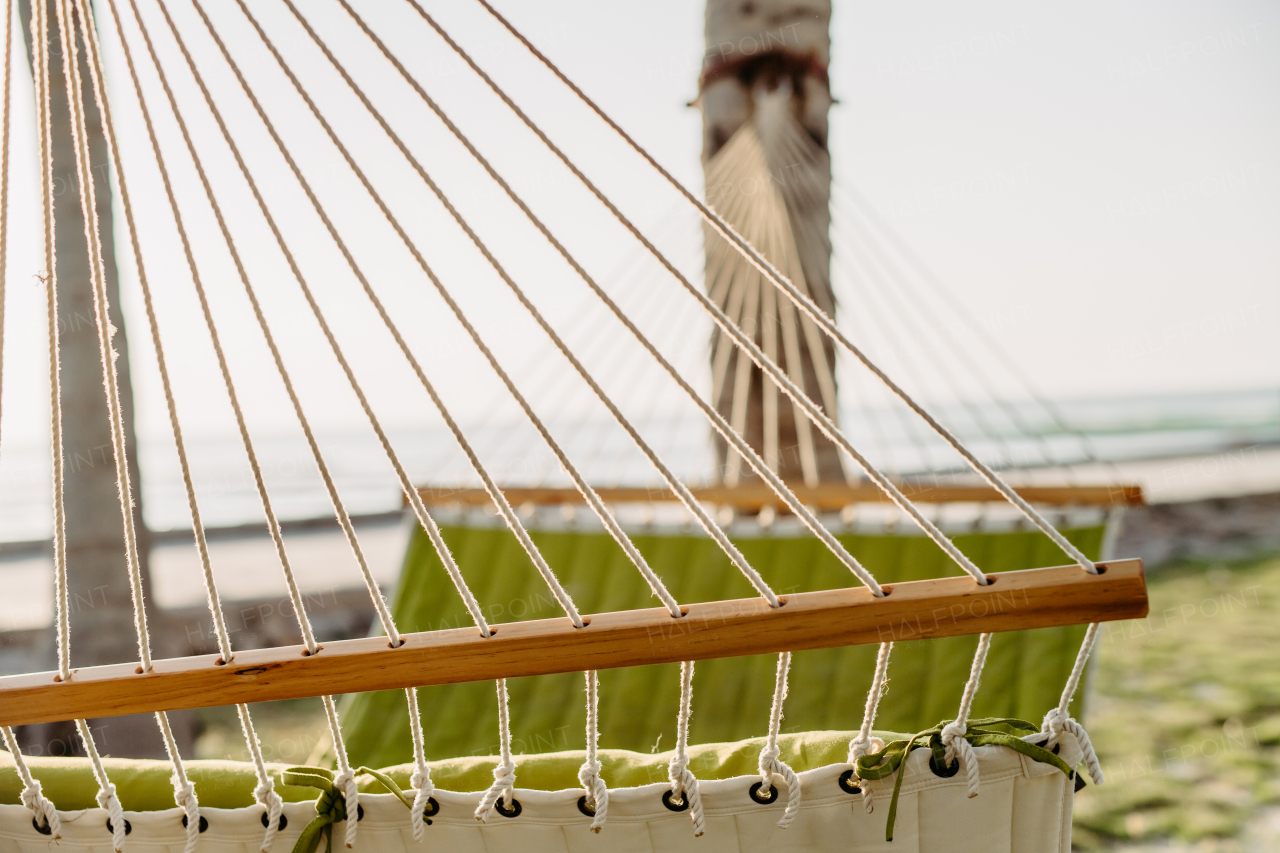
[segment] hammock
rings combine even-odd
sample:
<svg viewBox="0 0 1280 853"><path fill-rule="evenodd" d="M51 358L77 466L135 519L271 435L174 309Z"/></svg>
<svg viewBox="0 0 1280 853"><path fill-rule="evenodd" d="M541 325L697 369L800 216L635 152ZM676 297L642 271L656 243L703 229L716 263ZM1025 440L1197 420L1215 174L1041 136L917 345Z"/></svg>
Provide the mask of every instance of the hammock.
<svg viewBox="0 0 1280 853"><path fill-rule="evenodd" d="M71 669L65 533L62 528L62 418L52 210L49 5L35 3L32 25L49 320L58 670L0 678L0 731L13 769L0 775L11 804L0 806L0 835L20 850L314 850L323 842L361 850L416 849L421 842L454 849L736 849L753 841L787 849L1069 850L1071 795L1086 770L1096 783L1103 781L1087 736L1069 712L1101 621L1146 615L1141 562L1096 563L874 365L788 277L683 188L482 0L490 13L690 202L711 227L762 274L773 295L862 362L984 480L984 488L1010 502L1071 565L1010 571L945 535L760 346L674 266L668 271L766 376L797 414L862 469L938 550L914 559L901 576L928 580L879 581L858 556L856 537L841 541L742 436L673 369L668 371L726 442L811 534L814 575L836 565L863 585L853 588L814 577L811 591L790 592L764 555L733 541L602 389L449 201L291 0L281 0L307 36L544 332L643 452L707 536L689 547L706 568L685 562L665 578L625 532L521 393L314 102L247 4L236 0L244 19L493 371L509 389L609 536L662 607L583 614L558 572L567 569L538 546L435 389L199 1L194 13L413 372L444 418L530 566L564 615L551 619L491 622L482 604L500 581L495 560L480 571L449 541L414 488L165 4L141 14L136 0L105 3L147 133L138 161L154 162L163 188L274 541L304 641L299 647L233 650L190 477L185 482L220 654L154 659L144 604L83 101L91 96L101 116L179 456L187 469L180 414L172 387L104 77L98 28L86 0L55 0L128 564L134 595L138 661ZM408 632L381 597L184 116L206 108L398 478L439 564L430 584L438 588L446 577L473 625ZM311 629L170 178L169 160L191 164L368 587L383 636L320 644ZM978 689L998 632L1088 623L1056 703L1040 723L975 714ZM895 642L968 637L963 686L947 719L901 735L873 733ZM875 658L858 730L787 736L782 730L793 652L874 646ZM679 662L674 748L666 755L600 750L600 670ZM773 686L760 726L765 738L699 747L690 744L696 661L776 653L756 679ZM509 699L507 679L556 673L585 673L585 751L517 759L511 717L524 710ZM434 765L426 760L436 706L419 706L418 686L493 681L496 688L498 756ZM248 703L281 698L320 697L333 745L336 768L267 766L255 733ZM333 694L395 689L403 691L412 761L382 770L352 764ZM236 704L252 761L244 765L186 761L165 713L177 709ZM480 163L587 285L643 345L646 339L471 144L346 0L337 0L355 28ZM121 762L102 757L87 718L153 712L170 759L166 762ZM416 2L407 4L414 26L432 29L595 196L605 209L661 261L661 254ZM27 760L19 749L13 725L75 719L88 758ZM177 155L159 143L137 66L148 63L184 144ZM175 97L153 33L167 33L202 96L192 104ZM741 575L756 596L726 599L716 595L715 561ZM7 52L3 170L7 173L10 74ZM174 808L157 795L167 775ZM1047 669L1062 670L1061 641ZM488 773L487 787L476 788L476 773Z"/></svg>

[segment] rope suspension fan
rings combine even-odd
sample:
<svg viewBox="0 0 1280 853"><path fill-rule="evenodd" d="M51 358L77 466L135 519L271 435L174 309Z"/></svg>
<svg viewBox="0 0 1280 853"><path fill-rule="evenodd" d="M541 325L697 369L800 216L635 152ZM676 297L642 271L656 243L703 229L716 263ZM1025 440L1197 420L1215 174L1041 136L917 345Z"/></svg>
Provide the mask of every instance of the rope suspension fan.
<svg viewBox="0 0 1280 853"><path fill-rule="evenodd" d="M1086 436L1068 446L1037 431L1038 420L1063 437L1073 432L1042 399L1029 414L1003 402L968 348L993 342L971 321L956 341L932 339L948 325L923 314L938 295L919 292L918 259L855 197L852 212L830 199L830 159L825 149L826 4L781 0L744 5L710 0L707 5L708 66L701 77L706 205L833 317L838 296L847 337L875 346L891 334L889 355L920 350L928 361L922 377L911 359L896 359L914 391L977 381L995 404L988 412L967 403L957 415L975 425L982 445L970 448L1009 479L1020 496L1052 515L1064 535L1089 558L1105 557L1125 505L1141 501L1140 489L1115 484L1079 485L1070 459L1100 467ZM648 242L663 247L660 261L642 246L618 274L594 277L653 346L622 364L615 314L563 325L571 351L620 390L615 399L750 564L775 588L797 589L796 567L804 567L803 590L846 587L848 567L791 510L757 469L762 462L850 553L888 584L934 576L956 567L805 415L697 304L683 311L661 302L664 325L645 316L658 296L635 308L635 292L694 299L669 271L684 255L658 232ZM836 345L705 220L705 295L838 426L934 524L948 531L957 547L989 572L1023 569L1053 561L1059 550L941 440L919 435L918 418L903 404L875 402L876 381L855 364L841 364L841 388L860 408L841 412L836 385ZM619 430L611 447L597 423L566 422L558 433L592 491L614 512L649 565L682 603L738 597L732 563L642 454L622 455L617 445L633 443ZM490 464L510 470L500 489L585 609L640 607L649 590L634 583L634 565L558 464L531 471L521 460L547 454L534 431L503 446ZM492 507L489 490L437 468L418 494L436 513L449 548L482 561L506 581L491 612L533 619L556 610L517 539ZM1056 698L1084 629L1067 627L1004 634L992 650L994 671L980 702L984 716L1036 716ZM722 660L703 668L700 683L725 699L694 719L695 738L728 742L752 734L767 702L764 658ZM974 638L957 638L900 651L895 671L924 695L920 703L891 703L884 725L911 732L931 724L961 697L944 676L973 655ZM606 717L604 736L616 746L644 750L672 734L646 708L678 701L674 676L643 669L604 676L623 709ZM850 699L829 685L832 671L854 681L873 676L874 656L850 647L809 658L795 669L787 724L808 731L840 726L829 705ZM366 765L409 760L405 699L386 693L352 695L341 707L348 749ZM452 597L418 591L443 569L424 533L410 542L392 607L398 621L417 630L467 621ZM429 752L488 750L495 721L481 684L460 684L431 691L444 711L427 734ZM552 701L577 686L564 676L513 683L512 700L528 707L515 738L550 743L547 733L581 728L582 709ZM560 351L550 344L529 354L544 382L525 393L550 413L569 403L555 377ZM797 30L784 30L786 50L737 54L723 45L749 44L774 21L800 19L799 9L814 16ZM698 233L698 209L679 197L682 232ZM443 43L477 74L481 67L451 39ZM732 434L755 450L755 466L724 436ZM691 334L687 315L706 317L706 332ZM690 338L700 345L692 358L671 343ZM528 113L520 111L521 130L542 131ZM660 367L645 372L653 348L665 354ZM664 383L678 395L676 404L651 389ZM486 75L488 93L500 99L508 93ZM696 468L686 462L693 439L701 450ZM833 238L850 236L830 265ZM1017 362L997 350L991 354L1007 368ZM886 437L886 417L902 428ZM722 577L718 587L693 578ZM709 366L709 389L698 383ZM840 220L831 227L830 200ZM338 68L352 91L359 86Z"/></svg>
<svg viewBox="0 0 1280 853"><path fill-rule="evenodd" d="M433 366L419 355L200 0L190 0L204 38L209 38L303 197L483 485L483 491L565 616L493 625L474 591L486 568L455 559L434 515L409 476L286 231L165 1L104 0L129 81L107 81L97 25L86 0L34 2L32 23L50 357L57 671L0 677L0 730L9 749L22 804L0 806L0 835L22 849L312 850L321 842L377 851L439 843L457 851L516 843L530 849L736 849L742 840L821 850L837 844L884 850L882 838L898 847L1069 850L1071 791L1082 763L1097 784L1103 780L1085 730L1068 713L1097 634L1097 623L1143 616L1148 608L1140 560L1093 561L901 387L894 383L796 282L804 276L776 268L754 242L681 185L486 2L479 1L515 37L696 210L729 257L755 271L758 295L799 319L812 346L838 348L863 364L981 477L981 490L1008 502L1065 554L1067 566L985 573L836 423L829 402L811 400L803 377L779 363L776 341L766 347L727 309L733 294L706 294L675 265L414 0L412 16L437 33L716 325L717 351L761 372L811 444L819 436L860 468L869 486L902 511L964 574L885 585L818 518L814 487L794 489L744 435L742 421L704 398L444 112L347 0L334 0L353 24L713 427L725 447L860 585L822 592L777 593L579 357L291 0L280 1L515 299L658 473L668 491L755 590L756 598L681 603L607 505L613 497L593 489L260 22L260 11L236 0L238 11L418 270L521 411L661 607L583 614L433 382ZM112 436L139 660L89 668L72 668L64 525L48 9L53 6L69 95L81 202ZM398 629L365 555L251 274L224 199L187 121L197 114L214 128L473 624L469 627L410 633ZM165 353L137 211L143 202L130 195L124 163L154 163L164 195L145 199L170 213L302 636L302 645L272 649L232 648ZM183 478L218 652L166 660L152 657L115 368L83 93L90 93L102 122ZM374 605L383 636L318 642L277 518L211 302L214 277L199 262L172 170L191 168ZM767 738L743 762L719 749L719 766L729 778L701 778L694 770L707 749L688 743L696 662L751 654L777 653ZM1089 624L1058 704L1039 727L1015 719L975 719L971 713L994 632ZM873 731L895 641L980 635L955 718L917 734L887 742ZM680 662L677 746L661 768L641 755L611 779L601 750L598 670ZM500 744L491 782L483 792L459 793L434 787L423 732L435 709L420 706L416 689L426 685L495 681ZM515 760L506 679L551 673L585 673L586 749L576 773L580 789L519 788L517 773L555 777L553 755ZM854 645L878 646L875 669L857 734L839 740L782 733L792 652ZM412 764L401 768L352 767L333 696L379 690L403 690L410 724ZM318 696L323 704L337 770L268 765L254 729L248 703ZM173 808L136 809L122 781L153 767L105 759L86 720L153 712L168 751ZM75 719L96 789L97 809L59 809L50 761L28 761L12 727ZM252 762L207 768L180 755L166 712L235 704ZM136 106L146 131L146 143L126 157L113 122L112 105ZM6 48L2 194L8 195L10 65ZM174 93L173 68L179 59L201 96L190 104ZM177 151L163 146L154 121L173 122L183 143ZM148 96L141 80L154 74L164 97Z"/></svg>

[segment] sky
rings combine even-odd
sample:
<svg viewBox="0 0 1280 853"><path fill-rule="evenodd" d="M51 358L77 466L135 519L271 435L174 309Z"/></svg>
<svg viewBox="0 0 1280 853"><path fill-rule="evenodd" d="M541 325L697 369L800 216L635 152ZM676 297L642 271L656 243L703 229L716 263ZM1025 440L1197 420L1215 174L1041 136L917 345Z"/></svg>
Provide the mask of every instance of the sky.
<svg viewBox="0 0 1280 853"><path fill-rule="evenodd" d="M849 195L865 197L979 321L977 334L989 335L1053 398L1125 396L1280 386L1280 203L1280 6L1241 2L925 3L837 3L832 23L831 127L838 242ZM355 4L395 54L594 274L701 384L707 328L629 239L402 1ZM700 191L700 114L692 107L703 49L701 4L689 2L610 3L554 0L495 4L682 182ZM502 388L233 4L209 4L214 24L451 410L464 422L493 416ZM278 0L250 6L410 236L519 386L558 415L587 402L557 382L566 367ZM549 319L604 370L609 391L644 408L654 379L634 373L627 344L576 281L332 0L303 4L309 21ZM172 0L171 12L376 411L395 427L437 424L439 419L322 227L186 0ZM692 279L700 280L698 220L668 187L472 2L429 2L424 5ZM300 396L320 431L349 429L363 418L153 2L139 3ZM226 437L234 427L106 4L98 12L122 148L180 409L193 432ZM35 148L29 72L16 43L3 429L6 442L39 442L47 425ZM294 419L172 118L126 11L125 24L238 386L255 428L288 430ZM164 433L164 407L117 197L117 245L142 434Z"/></svg>

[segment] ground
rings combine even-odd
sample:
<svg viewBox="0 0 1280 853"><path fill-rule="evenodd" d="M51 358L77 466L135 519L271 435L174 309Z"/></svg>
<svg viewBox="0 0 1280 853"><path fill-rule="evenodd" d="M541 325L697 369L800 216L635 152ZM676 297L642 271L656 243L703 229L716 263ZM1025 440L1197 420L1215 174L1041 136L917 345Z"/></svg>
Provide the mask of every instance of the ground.
<svg viewBox="0 0 1280 853"><path fill-rule="evenodd" d="M1151 610L1148 619L1105 626L1093 672L1086 722L1108 779L1104 786L1089 786L1076 797L1075 845L1085 851L1191 850L1212 853L1280 850L1280 556L1228 564L1187 563L1158 570L1149 579ZM254 714L267 761L303 763L322 754L328 745L320 703L316 699L255 705ZM198 744L199 757L248 758L232 708L203 711L206 728Z"/></svg>
<svg viewBox="0 0 1280 853"><path fill-rule="evenodd" d="M1108 778L1105 786L1088 788L1076 797L1075 842L1082 849L1156 849L1171 847L1210 851L1280 850L1280 556L1231 564L1185 564L1159 570L1149 580L1151 613L1147 620L1109 625L1099 650L1086 723Z"/></svg>

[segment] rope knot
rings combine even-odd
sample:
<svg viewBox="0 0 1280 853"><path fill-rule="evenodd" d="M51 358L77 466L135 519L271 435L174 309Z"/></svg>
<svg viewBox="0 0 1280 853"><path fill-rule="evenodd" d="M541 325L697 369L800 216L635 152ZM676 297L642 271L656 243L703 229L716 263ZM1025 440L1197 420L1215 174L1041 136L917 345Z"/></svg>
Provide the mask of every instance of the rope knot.
<svg viewBox="0 0 1280 853"><path fill-rule="evenodd" d="M867 755L884 751L884 742L880 737L870 736L865 740L860 732L851 742L848 763L852 765L856 765L857 760Z"/></svg>
<svg viewBox="0 0 1280 853"><path fill-rule="evenodd" d="M586 760L580 768L578 774L579 781L584 787L587 806L595 813L590 829L594 833L599 833L603 826L607 815L608 801L608 790L601 776L602 765L597 759Z"/></svg>
<svg viewBox="0 0 1280 853"><path fill-rule="evenodd" d="M109 782L100 787L96 795L96 799L100 807L108 813L112 825L113 847L117 853L123 849L125 843L126 831L125 820L122 807L116 795L116 786Z"/></svg>
<svg viewBox="0 0 1280 853"><path fill-rule="evenodd" d="M434 790L427 767L423 765L414 771L410 779L410 784L416 791L411 812L411 823L415 842L421 842L424 838L426 819L424 815Z"/></svg>
<svg viewBox="0 0 1280 853"><path fill-rule="evenodd" d="M968 797L973 798L979 794L980 778L977 757L972 746L966 738L967 726L957 721L952 721L943 727L940 736L945 749L944 758L946 762L959 761L966 773Z"/></svg>
<svg viewBox="0 0 1280 853"><path fill-rule="evenodd" d="M687 754L672 757L669 766L669 774L671 785L671 799L687 800L689 804L690 817L695 829L694 836L699 837L706 831L698 780L688 768L689 758Z"/></svg>
<svg viewBox="0 0 1280 853"><path fill-rule="evenodd" d="M486 823L500 799L509 806L513 796L516 764L508 758L499 762L493 770L494 782L492 786L486 790L475 813L476 819Z"/></svg>
<svg viewBox="0 0 1280 853"><path fill-rule="evenodd" d="M348 768L337 775L334 780L334 786L342 791L341 804L343 815L342 819L346 819L349 815L357 818L347 820L345 844L349 848L353 847L355 843L358 824L358 814L359 808L358 801L359 791L353 772Z"/></svg>
<svg viewBox="0 0 1280 853"><path fill-rule="evenodd" d="M779 776L786 782L788 789L788 797L784 814L777 824L779 828L785 829L793 822L801 803L802 787L798 776L785 762L780 761L780 751L776 744L771 744L762 749L759 760L759 766L762 782L762 788L766 786L772 788L774 776Z"/></svg>
<svg viewBox="0 0 1280 853"><path fill-rule="evenodd" d="M851 741L848 761L856 776L858 772L857 761L867 755L883 752L885 745L881 738L872 735L865 737L860 733ZM862 801L867 814L872 814L874 810L874 796L869 784L859 777Z"/></svg>
<svg viewBox="0 0 1280 853"><path fill-rule="evenodd" d="M42 795L40 780L32 778L29 783L23 789L20 795L23 805L33 812L38 823L42 817L51 832L51 838L60 839L60 819L56 809L51 802Z"/></svg>
<svg viewBox="0 0 1280 853"><path fill-rule="evenodd" d="M264 837L259 849L264 853L271 848L278 830L280 818L283 808L282 798L275 792L273 780L268 776L264 776L262 781L254 790L254 799L266 809L267 827Z"/></svg>
<svg viewBox="0 0 1280 853"><path fill-rule="evenodd" d="M170 778L174 788L176 804L185 812L187 839L185 853L194 853L197 845L200 832L200 818L198 802L193 785L189 780L180 778L175 774Z"/></svg>
<svg viewBox="0 0 1280 853"><path fill-rule="evenodd" d="M1059 743L1063 734L1070 734L1074 736L1083 754L1082 759L1094 783L1101 786L1106 780L1088 734L1078 722L1060 708L1053 708L1046 715L1042 724L1042 732L1035 736L1038 740L1047 734L1046 747L1051 749Z"/></svg>

